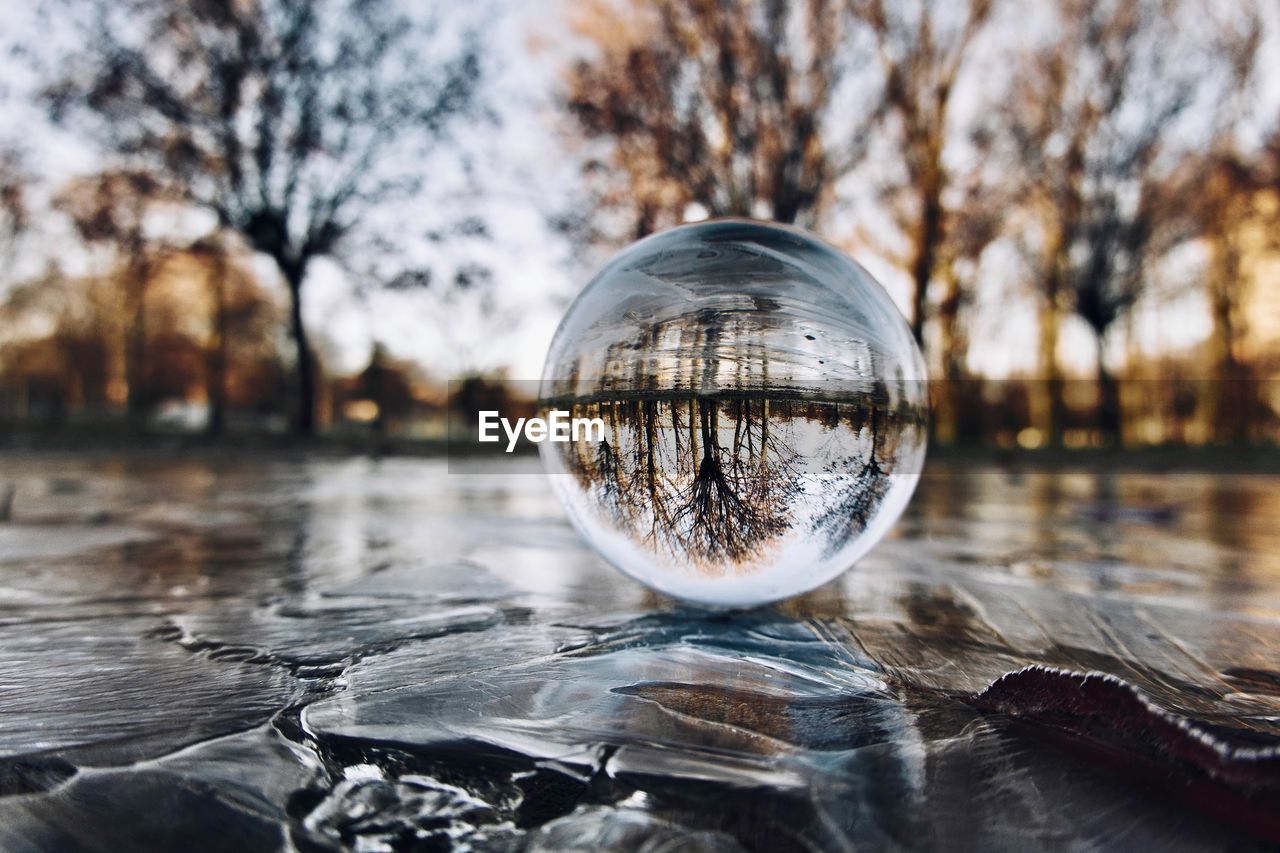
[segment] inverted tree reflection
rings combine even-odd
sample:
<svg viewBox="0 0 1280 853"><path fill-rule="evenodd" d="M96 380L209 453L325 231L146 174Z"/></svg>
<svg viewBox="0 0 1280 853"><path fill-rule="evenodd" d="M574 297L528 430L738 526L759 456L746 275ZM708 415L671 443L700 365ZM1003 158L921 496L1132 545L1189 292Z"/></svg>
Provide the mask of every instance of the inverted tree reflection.
<svg viewBox="0 0 1280 853"><path fill-rule="evenodd" d="M859 436L866 449L863 453L839 457L827 465L822 476L823 493L827 496L824 509L817 513L812 521L814 530L824 535L826 542L824 556L831 556L849 544L866 529L885 498L903 437L912 431L896 428L894 423L901 415L890 408L883 385L878 383L866 400L847 406L843 413L837 406L830 414L836 419L837 431L842 416L847 422L850 432Z"/></svg>
<svg viewBox="0 0 1280 853"><path fill-rule="evenodd" d="M922 414L890 408L886 390L881 385L847 403L771 397L743 392L699 396L643 395L569 403L573 417L601 417L608 425L604 442L573 442L554 446L587 498L586 507L638 545L688 563L693 570L708 575L750 572L784 542L799 538L821 541L827 556L841 550L865 530L883 502L905 435L923 435Z"/></svg>

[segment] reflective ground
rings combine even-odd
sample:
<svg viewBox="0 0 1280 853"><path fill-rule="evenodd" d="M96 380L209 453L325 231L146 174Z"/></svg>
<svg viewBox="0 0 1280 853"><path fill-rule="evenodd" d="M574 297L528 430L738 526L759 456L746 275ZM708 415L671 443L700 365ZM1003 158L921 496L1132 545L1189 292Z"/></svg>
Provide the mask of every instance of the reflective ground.
<svg viewBox="0 0 1280 853"><path fill-rule="evenodd" d="M530 458L468 476L432 460L96 459L47 456L0 461L0 504L12 497L10 520L0 523L0 849L114 850L173 849L787 850L902 849L1270 849L1280 837L1280 478L1261 476L1025 473L932 465L898 530L849 574L797 602L748 613L718 614L674 607L613 572L579 541Z"/></svg>

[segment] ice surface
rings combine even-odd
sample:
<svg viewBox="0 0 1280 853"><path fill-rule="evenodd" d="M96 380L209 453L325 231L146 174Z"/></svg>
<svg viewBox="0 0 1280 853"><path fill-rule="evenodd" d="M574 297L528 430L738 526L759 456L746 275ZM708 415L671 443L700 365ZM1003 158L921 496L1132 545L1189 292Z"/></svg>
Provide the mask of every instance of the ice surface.
<svg viewBox="0 0 1280 853"><path fill-rule="evenodd" d="M1280 781L1271 756L1280 733L1280 482L1264 476L1046 474L935 466L895 534L840 580L783 606L727 615L673 605L616 574L574 537L543 477L449 475L443 463L408 460L282 461L81 460L49 457L6 462L3 478L17 485L13 523L46 532L0 562L0 850L299 849L657 850L900 849L1262 849L1280 839ZM130 535L84 538L86 523Z"/></svg>

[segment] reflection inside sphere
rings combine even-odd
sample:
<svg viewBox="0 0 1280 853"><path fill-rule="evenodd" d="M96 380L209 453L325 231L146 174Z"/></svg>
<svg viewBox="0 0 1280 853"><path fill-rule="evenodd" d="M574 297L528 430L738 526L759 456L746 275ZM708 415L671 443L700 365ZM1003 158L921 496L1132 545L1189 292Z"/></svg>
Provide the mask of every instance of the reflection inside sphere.
<svg viewBox="0 0 1280 853"><path fill-rule="evenodd" d="M541 444L544 461L574 524L616 567L667 594L711 604L743 607L809 590L845 570L887 531L910 497L922 463L926 438L927 398L920 355L905 323L879 285L847 257L801 231L730 219L688 226L645 239L622 253L591 282L568 312L551 348L541 388L542 406L605 421L604 441Z"/></svg>

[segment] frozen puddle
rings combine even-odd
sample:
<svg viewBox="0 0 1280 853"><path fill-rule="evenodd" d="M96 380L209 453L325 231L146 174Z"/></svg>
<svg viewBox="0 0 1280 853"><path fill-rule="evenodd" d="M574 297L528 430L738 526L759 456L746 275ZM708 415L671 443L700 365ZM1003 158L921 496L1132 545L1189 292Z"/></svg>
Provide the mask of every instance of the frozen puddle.
<svg viewBox="0 0 1280 853"><path fill-rule="evenodd" d="M1255 848L1280 839L1280 724L1280 484L1268 477L1024 475L1015 481L985 470L931 471L893 537L843 578L797 601L751 613L717 614L672 606L619 576L572 541L552 495L525 458L489 475L448 474L443 462L412 460L98 462L51 457L8 465L19 486L13 522L0 525L0 849L119 850L162 849L782 850L1109 847L1120 837L1135 849ZM1177 504L1177 514L1123 510Z"/></svg>

